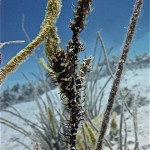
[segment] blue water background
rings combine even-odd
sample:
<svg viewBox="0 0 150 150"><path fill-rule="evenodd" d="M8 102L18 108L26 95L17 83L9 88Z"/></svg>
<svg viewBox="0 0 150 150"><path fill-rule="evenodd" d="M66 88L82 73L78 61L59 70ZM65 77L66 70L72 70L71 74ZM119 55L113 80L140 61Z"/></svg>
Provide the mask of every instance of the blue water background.
<svg viewBox="0 0 150 150"><path fill-rule="evenodd" d="M112 55L120 55L123 43L128 26L132 11L135 0L94 0L92 7L93 11L89 15L87 19L87 25L85 30L81 34L81 39L85 46L85 51L87 55L93 54L93 50L94 48L97 31L101 31L101 34L105 43L106 49L109 50L114 45L114 49ZM14 56L22 49L28 44L28 42L21 28L22 18L23 13L25 17L25 28L31 40L37 35L40 29L41 24L43 20L45 12L46 0L1 0L0 3L1 10L0 27L0 41L3 42L14 40L25 40L26 42L22 44L16 44L6 45L2 50L3 61L1 67L2 67ZM133 57L137 54L144 53L149 53L149 15L149 0L144 0L144 3L140 18L137 26L135 35L130 50L129 57ZM60 16L57 21L58 33L61 39L61 46L65 48L67 41L71 38L72 34L71 30L68 27L69 23L73 18L73 14L72 9L76 4L76 0L62 0L63 7ZM37 75L39 74L39 70L33 55L28 60L21 65L15 72L7 77L1 88L1 89L5 89L7 86L11 86L17 83L22 83L26 82L26 81L21 72L25 73L30 80L35 79L31 74L32 71ZM35 55L39 57L44 57L44 47L40 45L41 49L39 50L35 50Z"/></svg>

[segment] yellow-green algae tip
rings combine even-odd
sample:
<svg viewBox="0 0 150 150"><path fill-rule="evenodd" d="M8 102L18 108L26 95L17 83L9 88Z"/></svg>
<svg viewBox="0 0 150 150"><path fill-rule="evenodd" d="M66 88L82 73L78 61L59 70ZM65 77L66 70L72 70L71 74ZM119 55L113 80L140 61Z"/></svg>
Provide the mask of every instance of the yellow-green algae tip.
<svg viewBox="0 0 150 150"><path fill-rule="evenodd" d="M47 107L47 115L49 123L49 124L51 127L52 128L53 128L51 135L52 133L52 137L55 137L57 133L56 124L56 118L55 118L53 113L50 107Z"/></svg>
<svg viewBox="0 0 150 150"><path fill-rule="evenodd" d="M44 59L45 58L39 58L39 61L42 66L47 73L50 74L53 72L47 65Z"/></svg>
<svg viewBox="0 0 150 150"><path fill-rule="evenodd" d="M113 112L111 116L112 119L110 125L110 129L112 132L116 132L118 130L117 119L117 112Z"/></svg>
<svg viewBox="0 0 150 150"><path fill-rule="evenodd" d="M85 123L84 121L83 128L84 126L85 136L86 138L88 143L87 143L90 148L93 149L95 148L97 142L96 139L98 135L98 132L96 130L92 128L91 124L87 121ZM81 130L81 128L79 128L77 133L76 142L76 146L78 150L84 150L86 149L83 141L84 140L83 138L83 134ZM111 123L109 124L112 124L108 127L110 127L110 131L114 132L118 130L117 121L116 122L117 113L115 112L114 111L110 117L111 117ZM103 113L102 113L98 115L91 120L93 124L97 129L100 128L101 124L101 120L102 120Z"/></svg>
<svg viewBox="0 0 150 150"><path fill-rule="evenodd" d="M33 54L35 48L44 40L48 38L49 39L50 39L49 36L51 36L50 33L54 33L52 35L52 44L54 48L58 45L60 41L57 35L56 34L56 30L58 29L55 29L54 25L59 14L61 9L61 1L59 0L48 0L47 3L46 12L44 20L42 24L42 25L41 29L39 33L31 43L30 43L21 51L8 62L0 71L0 85L6 77L8 75L12 73L17 69L19 65L31 55ZM47 57L50 56L49 53L51 54L52 53L48 51L47 53Z"/></svg>
<svg viewBox="0 0 150 150"><path fill-rule="evenodd" d="M85 122L85 127L84 125L85 129L85 130L87 137L89 143L91 148L94 148L95 147L96 139L96 132L93 132L95 131L91 128L89 123Z"/></svg>

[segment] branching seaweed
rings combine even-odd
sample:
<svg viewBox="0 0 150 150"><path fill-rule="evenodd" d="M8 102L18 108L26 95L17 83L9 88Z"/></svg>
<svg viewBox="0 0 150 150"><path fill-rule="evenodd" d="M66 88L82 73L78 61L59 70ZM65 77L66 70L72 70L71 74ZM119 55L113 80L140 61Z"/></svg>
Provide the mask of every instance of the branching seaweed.
<svg viewBox="0 0 150 150"><path fill-rule="evenodd" d="M61 6L61 1L59 0L48 0L47 5L45 18L42 25L41 29L39 33L34 40L30 43L14 57L0 70L0 83L1 85L3 81L7 76L8 75L12 73L17 69L19 65L31 55L33 54L35 48L43 41L49 36L51 36L51 40L53 40L52 49L56 49L54 48L57 47L59 43L59 39L57 35L56 34L56 30L54 26L55 24L55 22L60 12ZM48 54L46 50L46 54L49 55L51 54L51 49L49 49Z"/></svg>

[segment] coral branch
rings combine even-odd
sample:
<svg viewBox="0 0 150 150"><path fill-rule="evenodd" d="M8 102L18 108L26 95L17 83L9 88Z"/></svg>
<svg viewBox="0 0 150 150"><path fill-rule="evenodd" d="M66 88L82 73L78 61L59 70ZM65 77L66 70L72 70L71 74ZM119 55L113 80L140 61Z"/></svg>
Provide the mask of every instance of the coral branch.
<svg viewBox="0 0 150 150"><path fill-rule="evenodd" d="M31 55L33 54L35 48L44 40L51 34L52 34L51 36L55 38L54 25L57 18L59 14L61 6L61 4L60 0L48 0L47 5L45 18L44 20L40 31L36 38L30 43L21 51L6 64L0 71L0 85L2 82L6 77L8 75L15 71L21 63L25 60ZM57 44L58 45L59 42L60 41L56 40L53 43L53 47L55 48ZM47 54L47 51L46 52Z"/></svg>
<svg viewBox="0 0 150 150"><path fill-rule="evenodd" d="M143 3L143 0L136 0L136 1L131 19L128 30L127 31L126 39L124 44L122 54L118 64L118 68L117 69L114 77L113 86L112 86L108 101L108 104L105 112L104 115L101 128L100 131L99 136L97 141L96 150L102 150L102 145L103 141L106 131L109 121L109 119L112 108L117 91L120 83L121 77L123 70L124 64L126 60L127 56L130 46L133 36L134 32L137 22L138 19L140 14L141 7Z"/></svg>

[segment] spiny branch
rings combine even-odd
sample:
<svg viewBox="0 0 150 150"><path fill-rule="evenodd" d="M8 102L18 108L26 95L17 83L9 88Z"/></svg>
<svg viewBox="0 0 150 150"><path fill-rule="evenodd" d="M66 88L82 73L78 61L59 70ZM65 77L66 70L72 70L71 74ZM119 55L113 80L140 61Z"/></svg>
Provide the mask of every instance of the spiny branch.
<svg viewBox="0 0 150 150"><path fill-rule="evenodd" d="M140 13L143 2L143 0L136 0L135 6L134 7L133 14L131 18L130 23L128 28L126 37L125 42L123 48L122 54L120 59L118 65L114 78L113 85L111 89L110 96L109 94L108 104L106 109L104 115L101 128L100 131L99 136L97 141L96 150L102 150L102 145L105 134L108 126L110 114L112 109L115 97L118 90L121 78L122 72L123 72L124 64L126 60L127 56L131 43L135 29Z"/></svg>

